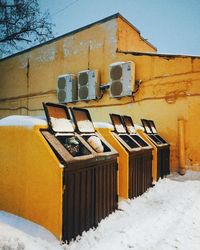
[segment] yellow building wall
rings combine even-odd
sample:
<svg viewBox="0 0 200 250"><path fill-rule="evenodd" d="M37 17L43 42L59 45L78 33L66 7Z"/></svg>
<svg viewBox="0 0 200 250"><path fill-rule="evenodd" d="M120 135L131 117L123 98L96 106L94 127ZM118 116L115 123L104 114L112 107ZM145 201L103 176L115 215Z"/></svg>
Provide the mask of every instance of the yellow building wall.
<svg viewBox="0 0 200 250"><path fill-rule="evenodd" d="M57 77L65 73L73 73L77 74L79 71L88 69L98 69L102 82L108 81L108 68L104 66L113 62L115 57L117 46L116 40L117 26L117 22L115 18L105 23L98 24L74 34L69 35L45 45L7 59L7 60L0 61L0 73L1 77L0 81L1 85L0 98L0 117L15 114L25 114L34 115L41 114L43 109L41 103L43 101L57 101L56 95Z"/></svg>
<svg viewBox="0 0 200 250"><path fill-rule="evenodd" d="M103 97L102 101L77 104L80 106L86 107L90 110L93 120L98 121L110 121L109 113L117 113L122 115L126 114L131 116L135 123L141 124L140 118L153 119L161 136L167 140L171 146L170 160L171 170L174 171L178 170L179 166L178 135L178 120L181 118L185 120L185 131L186 167L193 169L200 170L200 156L198 153L198 145L200 145L200 139L198 136L198 129L197 118L199 115L200 97L200 58L182 57L153 56L147 55L135 56L130 54L117 53L116 61L134 61L136 65L136 80L142 80L140 88L133 98L111 99L108 95ZM98 113L96 107L99 107Z"/></svg>
<svg viewBox="0 0 200 250"><path fill-rule="evenodd" d="M50 101L57 102L56 92L57 80L58 75L66 73L77 73L88 68L98 70L100 77L100 84L108 83L109 79L109 64L118 61L133 61L135 64L136 74L135 76L136 80L142 80L139 90L133 97L124 97L120 99L110 98L109 93L107 91L99 101L78 102L66 105L88 108L94 121L110 121L109 113L117 113L130 115L136 123L140 123L141 118L153 119L157 126L159 132L171 145L171 154L170 158L171 166L171 170L177 170L179 167L178 140L178 119L183 118L185 121L185 128L186 138L185 142L186 154L186 165L190 168L198 169L200 165L200 156L197 151L198 146L200 142L198 138L198 127L196 120L199 114L200 74L200 58L196 57L159 55L126 53L117 53L116 51L126 50L149 51L156 51L149 44L140 39L140 35L122 18L116 18L103 23L96 24L86 29L70 35L61 38L45 45L0 62L1 87L0 96L0 117L14 114L43 115L42 102Z"/></svg>
<svg viewBox="0 0 200 250"><path fill-rule="evenodd" d="M3 117L14 114L29 115L41 115L42 109L41 101L48 101L57 102L56 94L57 78L60 74L71 73L77 74L79 71L88 69L98 69L101 83L107 83L109 79L108 65L116 61L116 51L124 49L128 50L147 51L155 51L155 49L143 40L138 32L131 27L123 18L119 17L104 22L96 24L73 34L67 35L42 46L38 47L5 60L0 61L0 73L1 77L0 82L0 117ZM129 35L124 35L123 30L127 31Z"/></svg>
<svg viewBox="0 0 200 250"><path fill-rule="evenodd" d="M40 132L38 127L33 128L17 127L0 127L0 198L0 209L23 217L43 226L52 232L57 238L61 239L62 229L62 168L59 167L59 162Z"/></svg>
<svg viewBox="0 0 200 250"><path fill-rule="evenodd" d="M132 25L128 23L127 20L126 20L119 17L117 19L118 26L117 37L117 49L120 51L129 51L148 52L156 52L157 50L154 46L149 43L140 35L139 31L138 31L131 26Z"/></svg>

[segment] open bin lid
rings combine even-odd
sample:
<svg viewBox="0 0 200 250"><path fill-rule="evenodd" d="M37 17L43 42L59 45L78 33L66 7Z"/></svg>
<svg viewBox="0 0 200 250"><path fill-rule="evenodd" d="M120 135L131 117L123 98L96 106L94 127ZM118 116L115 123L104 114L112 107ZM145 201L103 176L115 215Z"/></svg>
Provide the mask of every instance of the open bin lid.
<svg viewBox="0 0 200 250"><path fill-rule="evenodd" d="M87 109L77 108L76 109L75 107L70 109L76 126L77 131L80 133L94 133L95 131L95 130L89 111Z"/></svg>
<svg viewBox="0 0 200 250"><path fill-rule="evenodd" d="M150 127L153 134L157 134L157 130L155 126L155 124L153 120L149 120L148 122Z"/></svg>
<svg viewBox="0 0 200 250"><path fill-rule="evenodd" d="M74 132L74 127L70 118L69 112L66 106L60 104L48 103L43 103L44 110L46 115L48 124L51 131L55 133L70 133Z"/></svg>
<svg viewBox="0 0 200 250"><path fill-rule="evenodd" d="M121 134L126 133L126 130L123 124L123 121L120 115L116 114L110 114L110 117L114 127L116 133Z"/></svg>
<svg viewBox="0 0 200 250"><path fill-rule="evenodd" d="M149 124L149 121L145 119L141 119L141 121L145 130L146 133L148 134L152 134L152 132L151 128Z"/></svg>
<svg viewBox="0 0 200 250"><path fill-rule="evenodd" d="M129 116L123 116L122 119L123 117L124 124L126 128L128 134L136 134L136 129L135 129L133 121L131 117Z"/></svg>

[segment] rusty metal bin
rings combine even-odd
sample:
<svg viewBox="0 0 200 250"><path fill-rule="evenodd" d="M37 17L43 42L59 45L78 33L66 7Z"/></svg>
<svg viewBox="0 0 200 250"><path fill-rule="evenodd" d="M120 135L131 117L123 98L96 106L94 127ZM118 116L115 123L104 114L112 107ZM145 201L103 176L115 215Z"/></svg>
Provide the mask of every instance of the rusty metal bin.
<svg viewBox="0 0 200 250"><path fill-rule="evenodd" d="M124 126L123 120L121 116L116 114L110 114L111 120L115 129L112 133L114 136L121 144L129 154L129 158L128 163L129 161L128 172L128 197L133 198L138 196L145 192L151 185L152 182L151 171L152 166L151 165L152 156L151 151L151 147L146 143L137 135L133 133L129 134L126 130ZM134 137L138 136L137 141ZM127 121L125 116L125 121Z"/></svg>
<svg viewBox="0 0 200 250"><path fill-rule="evenodd" d="M49 130L41 130L41 132L60 161L63 166L63 186L62 219L62 241L69 241L79 235L93 227L97 226L99 221L117 208L117 153L113 150L111 148L107 157L100 159L90 145L80 135L76 133L70 118L69 112L66 106L50 103L45 103L44 107L49 127Z"/></svg>
<svg viewBox="0 0 200 250"><path fill-rule="evenodd" d="M132 118L129 116L122 116L123 122L127 132L131 137L133 139L142 147L142 154L140 162L141 167L142 165L143 171L143 182L142 180L143 186L143 192L145 192L148 188L152 186L152 147L146 142L145 142L139 134L137 134Z"/></svg>
<svg viewBox="0 0 200 250"><path fill-rule="evenodd" d="M170 155L170 144L165 141L158 133L154 123L152 120L141 119L145 132L146 133L148 137L156 147L157 149L157 181L160 177L163 178L169 174L170 174L170 161L169 163Z"/></svg>

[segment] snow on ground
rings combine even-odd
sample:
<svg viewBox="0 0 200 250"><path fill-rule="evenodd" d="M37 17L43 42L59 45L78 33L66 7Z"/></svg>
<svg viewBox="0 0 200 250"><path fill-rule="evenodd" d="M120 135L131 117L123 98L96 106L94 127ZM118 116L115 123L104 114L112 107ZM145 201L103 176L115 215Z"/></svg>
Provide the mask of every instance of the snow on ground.
<svg viewBox="0 0 200 250"><path fill-rule="evenodd" d="M34 223L19 217L3 211L0 211L0 250L20 250L25 249L29 250L58 249L64 250L63 248L59 247L58 240L48 231L42 227Z"/></svg>
<svg viewBox="0 0 200 250"><path fill-rule="evenodd" d="M126 250L130 249L141 250L168 250L172 249L191 250L200 250L200 173L196 172L188 171L184 177L177 174L173 174L166 179L160 180L156 185L141 196L133 200L121 201L119 205L119 210L111 215L100 223L97 229L92 229L88 232L84 232L82 237L78 237L76 241L61 246L59 241L51 241L47 238L48 233L40 233L40 238L32 234L36 230L26 229L25 222L22 229L18 224L16 220L14 224L9 222L8 214L4 213L0 217L0 249L7 250L33 249L78 250Z"/></svg>

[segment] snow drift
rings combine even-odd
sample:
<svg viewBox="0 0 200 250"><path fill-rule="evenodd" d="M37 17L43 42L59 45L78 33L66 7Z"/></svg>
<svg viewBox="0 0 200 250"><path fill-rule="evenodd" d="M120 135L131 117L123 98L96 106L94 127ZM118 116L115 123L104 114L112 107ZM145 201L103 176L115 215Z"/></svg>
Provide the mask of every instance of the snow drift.
<svg viewBox="0 0 200 250"><path fill-rule="evenodd" d="M150 189L143 195L133 200L122 201L118 204L120 209L101 222L97 228L83 233L82 237L78 237L75 241L62 245L58 241L54 239L52 235L43 228L37 229L35 224L31 226L29 222L17 217L14 224L10 222L12 216L3 212L0 213L0 249L25 249L30 250L34 249L41 250L45 249L64 250L111 250L109 249L122 250L132 249L139 250L159 250L184 249L199 250L200 248L200 183L200 173L188 171L184 177L177 174L173 174L167 178L156 183L155 187Z"/></svg>

